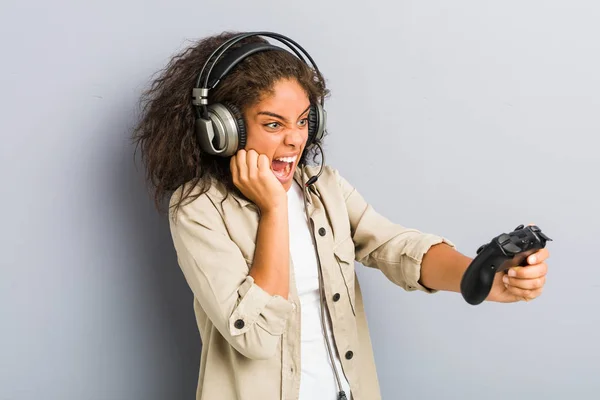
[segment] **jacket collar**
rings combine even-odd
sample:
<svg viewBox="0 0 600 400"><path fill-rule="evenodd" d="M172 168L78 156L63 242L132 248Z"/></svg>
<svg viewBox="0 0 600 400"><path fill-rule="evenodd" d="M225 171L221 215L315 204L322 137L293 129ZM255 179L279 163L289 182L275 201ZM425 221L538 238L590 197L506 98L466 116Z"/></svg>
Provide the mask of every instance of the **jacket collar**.
<svg viewBox="0 0 600 400"><path fill-rule="evenodd" d="M301 166L297 166L297 167L294 173L294 180L302 187L304 186L302 181L304 177L305 180L304 168Z"/></svg>
<svg viewBox="0 0 600 400"><path fill-rule="evenodd" d="M253 205L254 203L247 199L242 195L235 192L230 193L230 195L235 199L240 206L240 207L244 208L249 205Z"/></svg>

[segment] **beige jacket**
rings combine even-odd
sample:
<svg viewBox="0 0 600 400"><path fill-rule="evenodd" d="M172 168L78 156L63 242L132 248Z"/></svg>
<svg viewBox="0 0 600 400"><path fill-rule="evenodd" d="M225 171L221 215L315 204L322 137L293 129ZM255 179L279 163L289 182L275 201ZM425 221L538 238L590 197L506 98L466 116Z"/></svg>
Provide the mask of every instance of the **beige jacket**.
<svg viewBox="0 0 600 400"><path fill-rule="evenodd" d="M225 201L225 192L216 184L209 191L183 207L171 223L171 231L180 266L194 295L194 308L202 345L196 400L298 400L300 380L300 304L294 280L293 265L290 261L290 293L288 299L270 295L255 284L248 274L252 264L259 218L258 207L243 198L231 194ZM352 186L332 167L326 167L312 190L306 190L309 214L313 224L313 233L322 269L326 302L331 318L335 343L352 392L346 396L355 400L376 400L381 398L369 331L364 312L361 290L355 272L355 261L379 270L394 283L408 291L419 290L429 293L435 292L419 284L421 259L431 245L443 242L454 246L450 241L439 236L420 232L391 222L375 211ZM295 179L303 183L317 171L316 166L296 170ZM175 201L181 192L175 191L171 201ZM335 393L322 398L335 399Z"/></svg>

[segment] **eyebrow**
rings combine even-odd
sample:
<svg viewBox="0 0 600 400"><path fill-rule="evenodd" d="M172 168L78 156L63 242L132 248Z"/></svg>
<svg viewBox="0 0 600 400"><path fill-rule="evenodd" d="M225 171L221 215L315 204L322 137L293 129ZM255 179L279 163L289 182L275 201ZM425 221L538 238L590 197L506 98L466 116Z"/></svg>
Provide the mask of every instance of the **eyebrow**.
<svg viewBox="0 0 600 400"><path fill-rule="evenodd" d="M280 120L285 121L287 121L287 119L275 113L274 113L267 111L260 111L256 114L259 115L265 115L280 119ZM300 116L304 114L310 109L310 104L300 115Z"/></svg>

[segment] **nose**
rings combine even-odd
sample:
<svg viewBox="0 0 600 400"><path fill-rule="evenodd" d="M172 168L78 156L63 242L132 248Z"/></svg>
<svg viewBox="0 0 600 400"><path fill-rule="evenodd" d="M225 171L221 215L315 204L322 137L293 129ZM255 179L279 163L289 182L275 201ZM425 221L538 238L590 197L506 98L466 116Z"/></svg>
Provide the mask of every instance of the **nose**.
<svg viewBox="0 0 600 400"><path fill-rule="evenodd" d="M291 146L295 148L300 148L303 143L307 137L307 132L306 128L296 127L297 128L290 129L285 136L284 141L284 145Z"/></svg>

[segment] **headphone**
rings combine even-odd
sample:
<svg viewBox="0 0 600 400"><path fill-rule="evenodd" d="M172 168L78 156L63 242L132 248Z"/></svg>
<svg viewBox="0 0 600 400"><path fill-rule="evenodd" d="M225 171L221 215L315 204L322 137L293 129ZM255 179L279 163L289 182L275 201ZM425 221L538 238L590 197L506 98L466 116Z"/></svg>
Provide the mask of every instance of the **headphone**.
<svg viewBox="0 0 600 400"><path fill-rule="evenodd" d="M232 69L245 58L262 51L287 51L283 48L266 43L249 43L234 49L223 57L226 52L237 43L251 36L263 36L273 38L288 46L297 57L310 66L300 53L304 54L321 80L321 75L315 63L309 54L299 45L291 39L282 35L271 32L249 32L236 35L225 42L215 49L205 62L197 78L196 84L192 92L192 101L197 113L195 124L196 135L202 150L213 155L227 157L234 155L237 151L244 148L246 144L246 130L241 111L231 103L218 103L208 104L208 94L226 75ZM308 138L305 148L308 148L323 137L326 123L326 112L324 108L324 96L321 96L320 102L310 105L308 120ZM212 58L216 58L205 75L204 73Z"/></svg>

